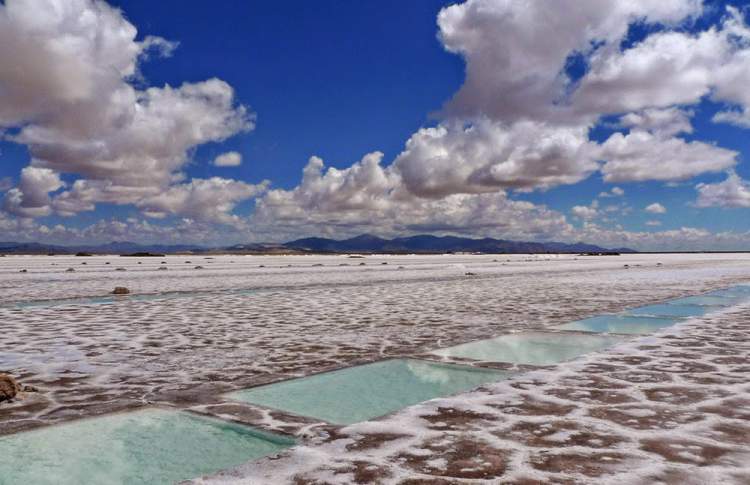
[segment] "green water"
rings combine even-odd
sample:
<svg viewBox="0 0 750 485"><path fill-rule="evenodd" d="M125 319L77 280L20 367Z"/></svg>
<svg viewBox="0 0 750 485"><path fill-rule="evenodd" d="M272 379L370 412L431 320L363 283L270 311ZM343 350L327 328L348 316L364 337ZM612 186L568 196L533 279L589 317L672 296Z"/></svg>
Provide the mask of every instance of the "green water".
<svg viewBox="0 0 750 485"><path fill-rule="evenodd" d="M150 409L88 419L0 437L0 483L9 485L152 484L168 484L214 472L281 451L293 445L293 440L264 433L242 426L213 419L194 416L184 412Z"/></svg>
<svg viewBox="0 0 750 485"><path fill-rule="evenodd" d="M680 318L668 317L659 317L659 318L643 316L613 315L602 315L568 323L554 327L555 329L607 333L634 334L641 334L650 333L662 328L670 326L683 319Z"/></svg>
<svg viewBox="0 0 750 485"><path fill-rule="evenodd" d="M390 360L334 371L249 389L231 394L231 398L300 415L319 419L336 424L349 424L369 420L420 402L469 390L488 382L498 381L512 376L510 372L453 365L447 365L414 360Z"/></svg>
<svg viewBox="0 0 750 485"><path fill-rule="evenodd" d="M621 337L606 335L583 335L533 332L508 335L486 340L477 341L435 351L432 353L443 356L460 357L484 361L537 365L548 365L570 360L586 353L600 350L611 346L621 341Z"/></svg>

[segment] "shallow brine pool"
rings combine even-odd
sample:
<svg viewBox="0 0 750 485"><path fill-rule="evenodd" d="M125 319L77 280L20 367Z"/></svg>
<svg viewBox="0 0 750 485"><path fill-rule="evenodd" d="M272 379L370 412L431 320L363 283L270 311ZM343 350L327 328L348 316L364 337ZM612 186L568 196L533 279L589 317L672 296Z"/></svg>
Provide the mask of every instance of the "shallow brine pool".
<svg viewBox="0 0 750 485"><path fill-rule="evenodd" d="M587 353L604 349L622 341L622 337L607 335L587 335L537 332L524 333L507 335L491 339L477 341L434 351L433 353L441 356L466 358L480 361L499 362L534 365L548 365L570 360Z"/></svg>
<svg viewBox="0 0 750 485"><path fill-rule="evenodd" d="M291 439L262 432L243 426L210 418L199 417L185 412L150 409L86 419L6 436L0 437L0 484L53 484L57 485L102 484L167 484L211 473L284 450L295 443Z"/></svg>
<svg viewBox="0 0 750 485"><path fill-rule="evenodd" d="M603 333L638 334L650 333L662 328L670 326L682 320L682 318L672 317L656 317L640 316L618 315L602 315L560 325L553 328L563 330Z"/></svg>
<svg viewBox="0 0 750 485"><path fill-rule="evenodd" d="M244 390L230 394L230 398L342 425L369 420L412 405L438 397L451 395L475 388L485 383L501 380L512 376L511 372L406 359L398 359L357 366Z"/></svg>
<svg viewBox="0 0 750 485"><path fill-rule="evenodd" d="M734 305L743 301L747 297L735 296L721 296L713 294L702 295L682 298L670 301L669 303L681 305L685 304L690 305L697 305L713 307L725 307Z"/></svg>
<svg viewBox="0 0 750 485"><path fill-rule="evenodd" d="M702 316L709 311L707 307L700 305L680 304L676 303L668 303L649 305L631 309L624 312L627 315L637 315L659 317L682 317L682 318Z"/></svg>

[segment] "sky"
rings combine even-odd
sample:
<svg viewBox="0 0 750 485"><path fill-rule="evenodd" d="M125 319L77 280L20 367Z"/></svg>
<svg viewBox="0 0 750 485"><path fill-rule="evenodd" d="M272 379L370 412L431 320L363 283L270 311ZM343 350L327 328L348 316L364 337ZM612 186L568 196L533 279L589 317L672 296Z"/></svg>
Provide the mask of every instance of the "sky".
<svg viewBox="0 0 750 485"><path fill-rule="evenodd" d="M206 3L176 1L0 0L0 239L71 244L122 241L224 245L317 236L344 238L367 232L385 237L425 233L540 241L576 241L646 250L750 250L750 171L745 160L750 152L750 9L742 2L577 0L380 1L225 1Z"/></svg>

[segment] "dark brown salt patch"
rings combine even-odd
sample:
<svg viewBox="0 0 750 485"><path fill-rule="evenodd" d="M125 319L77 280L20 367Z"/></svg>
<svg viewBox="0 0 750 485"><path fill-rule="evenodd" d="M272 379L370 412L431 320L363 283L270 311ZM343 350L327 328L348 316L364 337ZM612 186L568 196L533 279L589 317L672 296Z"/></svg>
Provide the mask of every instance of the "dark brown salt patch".
<svg viewBox="0 0 750 485"><path fill-rule="evenodd" d="M512 451L495 448L473 435L459 435L447 434L438 438L430 439L418 446L425 453L414 454L407 451L397 455L394 459L409 468L419 473L436 476L469 479L493 479L502 477L506 473L509 457Z"/></svg>
<svg viewBox="0 0 750 485"><path fill-rule="evenodd" d="M596 430L591 427L582 425L576 421L562 420L554 420L543 422L518 422L509 429L492 433L502 439L511 438L528 446L550 448L564 448L570 446L582 446L592 448L607 448L627 440L626 438Z"/></svg>

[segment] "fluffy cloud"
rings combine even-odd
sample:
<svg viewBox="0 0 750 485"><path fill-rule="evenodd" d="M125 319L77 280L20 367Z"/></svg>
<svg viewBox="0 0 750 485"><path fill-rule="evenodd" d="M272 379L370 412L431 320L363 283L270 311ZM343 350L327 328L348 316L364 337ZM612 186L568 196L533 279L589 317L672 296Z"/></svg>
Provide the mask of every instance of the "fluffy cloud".
<svg viewBox="0 0 750 485"><path fill-rule="evenodd" d="M607 162L600 168L606 182L627 182L653 180L670 181L685 180L706 172L718 172L733 166L736 162L736 152L698 141L688 142L680 138L672 137L662 137L642 130L631 130L630 134L614 133L601 146L599 156Z"/></svg>
<svg viewBox="0 0 750 485"><path fill-rule="evenodd" d="M667 137L682 133L693 133L693 128L690 119L694 113L675 107L662 109L650 108L639 111L626 114L620 118L620 125L626 127L651 132L658 136Z"/></svg>
<svg viewBox="0 0 750 485"><path fill-rule="evenodd" d="M27 145L34 158L34 165L63 172L80 174L88 180L105 180L118 187L150 187L155 194L174 181L177 173L188 160L187 152L193 147L211 141L220 141L249 127L245 109L241 107L233 107L233 89L218 78L199 83L185 84L178 88L150 88L135 95L123 109L130 113L127 117L82 133L71 133L68 125L28 124L11 140Z"/></svg>
<svg viewBox="0 0 750 485"><path fill-rule="evenodd" d="M454 123L442 124L434 128L422 128L407 141L405 150L397 157L393 165L403 178L406 188L415 195L432 198L458 193L481 193L509 189L547 188L557 185L575 183L585 178L598 168L594 156L593 145L588 141L587 129L578 127L562 127L527 121L507 125L485 119L470 124Z"/></svg>
<svg viewBox="0 0 750 485"><path fill-rule="evenodd" d="M195 146L210 142L220 142L235 134L252 129L254 117L245 107L236 103L232 87L218 79L180 85L137 89L131 81L139 77L138 64L152 52L167 56L176 45L156 36L136 41L137 30L119 11L99 0L8 0L0 10L0 128L15 128L5 138L27 146L32 156L32 168L77 175L79 179L72 189L41 205L39 192L34 192L33 184L23 184L6 196L6 206L15 204L28 215L45 215L57 206L63 214L92 209L96 202L131 204L162 193L185 176L181 172Z"/></svg>
<svg viewBox="0 0 750 485"><path fill-rule="evenodd" d="M649 107L668 107L673 105L694 103L709 92L713 82L713 74L724 62L729 46L721 33L713 29L694 36L677 32L668 32L653 34L635 46L620 53L614 53L604 50L593 55L591 62L591 70L582 80L572 99L577 108L586 112L611 113L634 111Z"/></svg>
<svg viewBox="0 0 750 485"><path fill-rule="evenodd" d="M575 206L571 209L571 213L577 217L588 220L595 217L599 214L598 213L597 209L587 206Z"/></svg>
<svg viewBox="0 0 750 485"><path fill-rule="evenodd" d="M743 126L749 126L747 110L750 105L750 95L744 87L750 80L750 31L744 22L740 10L727 6L727 15L720 25L694 34L669 30L653 34L630 48L619 52L603 49L591 55L589 72L584 76L572 97L572 102L577 112L613 113L644 110L647 115L644 120L648 122L648 110L663 108L674 113L676 105L689 105L697 103L704 97L709 96L716 101L734 104L739 108L722 111L714 117L714 121L734 123ZM684 130L685 120L672 125L672 134Z"/></svg>
<svg viewBox="0 0 750 485"><path fill-rule="evenodd" d="M747 108L738 109L731 109L718 112L712 117L712 121L716 123L723 123L732 124L744 128L750 128L750 113Z"/></svg>
<svg viewBox="0 0 750 485"><path fill-rule="evenodd" d="M43 118L60 123L72 106L78 106L83 117L69 121L77 128L89 128L107 115L93 106L100 96L107 100L126 93L121 91L123 78L134 76L137 70L137 59L147 46L135 41L136 29L116 10L105 3L86 0L10 0L0 7L0 78L3 88L0 92L0 125L11 126L23 121L31 121Z"/></svg>
<svg viewBox="0 0 750 485"><path fill-rule="evenodd" d="M462 117L482 115L501 120L565 118L568 123L570 113L556 102L564 98L570 80L563 72L571 55L590 55L598 44L600 56L615 50L633 22L674 24L701 12L701 3L696 0L673 0L654 2L643 0L624 2L616 0L561 0L554 2L517 2L510 0L471 0L445 8L439 14L440 37L447 50L461 55L466 60L466 81L445 109L452 115Z"/></svg>
<svg viewBox="0 0 750 485"><path fill-rule="evenodd" d="M699 195L696 204L699 207L750 207L750 183L740 178L736 173L731 172L723 182L712 184L701 183L696 186Z"/></svg>
<svg viewBox="0 0 750 485"><path fill-rule="evenodd" d="M242 157L240 153L235 151L231 151L222 154L216 157L213 162L213 165L219 167L233 167L240 166L242 162Z"/></svg>
<svg viewBox="0 0 750 485"><path fill-rule="evenodd" d="M324 173L324 162L318 157L312 156L303 172L302 184L290 191L282 190L271 190L262 200L258 201L258 211L263 217L270 218L290 219L315 218L317 214L345 218L351 213L366 217L368 213L385 209L389 195L396 184L394 177L390 171L383 168L380 164L383 154L379 152L374 152L365 156L362 160L343 170L330 168Z"/></svg>
<svg viewBox="0 0 750 485"><path fill-rule="evenodd" d="M598 201L594 200L589 206L575 205L577 206L572 207L571 212L574 216L584 220L590 220L595 218L599 216Z"/></svg>
<svg viewBox="0 0 750 485"><path fill-rule="evenodd" d="M685 142L670 136L690 130L689 113L670 106L660 111L651 107L660 103L636 102L621 106L617 86L605 86L590 95L606 64L615 62L630 51L634 60L643 57L636 47L620 52L620 44L633 22L658 23L671 26L702 13L701 1L693 0L672 0L667 2L580 0L563 0L552 5L542 2L515 2L504 0L471 0L442 9L438 18L440 39L448 51L461 55L466 60L466 78L461 88L442 110L444 120L437 127L420 129L408 140L404 152L393 162L409 191L420 197L437 198L458 193L482 193L508 189L546 189L557 185L577 183L598 169L597 158L609 162L608 179L625 181L649 179L664 180L683 179L704 171L705 166L692 160L707 154L720 156L719 170L727 168L727 153L707 150L707 144L689 143L679 155L690 152L689 167L673 175L640 173L635 179L622 174L644 159ZM614 139L604 150L588 139L588 131L603 114L636 111L623 117L622 125L652 136L648 141L635 134L627 140L628 149ZM592 67L580 80L572 80L566 73L566 66L575 55L587 59ZM676 88L663 78L658 78L663 90L670 92ZM619 61L619 71L631 73L630 63ZM723 31L712 35L722 41L727 39ZM645 99L652 94L638 89L639 96ZM586 13L571 16L572 11Z"/></svg>
<svg viewBox="0 0 750 485"><path fill-rule="evenodd" d="M608 192L600 192L599 197L602 198L616 197L620 197L624 196L625 192L622 188L615 186Z"/></svg>
<svg viewBox="0 0 750 485"><path fill-rule="evenodd" d="M201 222L217 222L229 224L237 224L241 221L239 217L230 213L238 203L262 193L266 189L268 182L257 185L253 185L239 181L217 177L206 179L193 178L190 183L175 185L158 195L139 200L136 204L148 217L163 218L170 214L181 214Z"/></svg>
<svg viewBox="0 0 750 485"><path fill-rule="evenodd" d="M424 198L413 195L404 185L397 170L381 167L382 154L375 151L345 170L330 168L324 171L323 161L317 157L312 158L305 169L302 183L292 190L272 190L256 202L256 209L251 221L257 231L276 234L277 238L308 233L320 233L332 235L350 235L365 231L394 235L403 232L453 232L469 234L479 231L496 235L502 234L534 239L565 231L570 227L561 214L527 202L509 200L504 192L480 194L453 194L438 198Z"/></svg>
<svg viewBox="0 0 750 485"><path fill-rule="evenodd" d="M626 182L651 180L674 181L686 180L702 173L723 171L736 163L737 152L721 148L711 144L697 141L688 142L674 135L681 133L692 133L693 129L690 120L692 113L676 107L661 109L649 108L623 115L619 121L620 126L629 129L629 133L613 133L598 149L598 157L605 161L601 169L606 182Z"/></svg>
<svg viewBox="0 0 750 485"><path fill-rule="evenodd" d="M743 86L747 83L726 81L739 65L744 66L746 29L738 12L732 9L720 26L694 35L666 28L625 49L620 46L632 23L639 22L675 26L702 13L700 1L639 2L595 1L525 2L521 3L503 0L471 0L442 10L438 19L440 38L446 49L466 59L466 82L443 109L444 121L434 128L423 128L413 135L394 164L409 190L417 196L434 198L456 193L481 193L507 189L534 190L578 182L598 169L597 160L603 160L602 171L606 182L626 182L650 180L681 181L703 173L724 170L736 163L736 153L699 141L687 141L675 135L693 132L690 119L693 113L675 105L696 103L711 92L718 99L739 102L742 89L735 93L725 86ZM619 124L630 133L616 133L600 147L589 140L588 132L603 115L625 112ZM580 79L570 79L565 68L576 55L589 66ZM571 10L585 15L570 15Z"/></svg>
<svg viewBox="0 0 750 485"><path fill-rule="evenodd" d="M49 215L51 211L51 201L49 193L58 190L64 186L59 174L49 169L30 166L22 169L19 186L8 191L5 196L3 208L13 214L24 217L37 217Z"/></svg>
<svg viewBox="0 0 750 485"><path fill-rule="evenodd" d="M647 212L654 214L663 214L667 212L667 210L662 204L658 203L653 203L649 205L643 209Z"/></svg>

